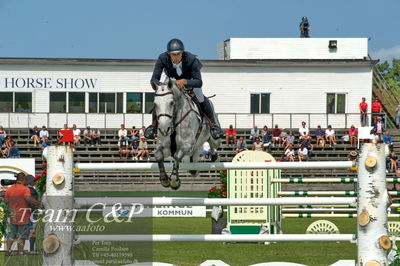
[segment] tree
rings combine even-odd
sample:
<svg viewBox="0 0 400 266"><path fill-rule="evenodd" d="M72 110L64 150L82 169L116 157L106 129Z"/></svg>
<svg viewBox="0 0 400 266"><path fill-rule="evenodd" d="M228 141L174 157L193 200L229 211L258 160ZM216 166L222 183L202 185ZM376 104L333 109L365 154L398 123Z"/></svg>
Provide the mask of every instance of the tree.
<svg viewBox="0 0 400 266"><path fill-rule="evenodd" d="M385 79L391 89L394 90L399 91L400 89L400 59L393 59L392 64L391 66L387 61L386 61L376 66L379 72Z"/></svg>

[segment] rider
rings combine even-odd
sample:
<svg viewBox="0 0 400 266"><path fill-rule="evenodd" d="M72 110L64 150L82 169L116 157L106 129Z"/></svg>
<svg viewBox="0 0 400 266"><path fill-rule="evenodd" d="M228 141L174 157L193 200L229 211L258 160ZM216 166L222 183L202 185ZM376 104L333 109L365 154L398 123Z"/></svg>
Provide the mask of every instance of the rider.
<svg viewBox="0 0 400 266"><path fill-rule="evenodd" d="M151 83L159 84L162 72L164 72L167 77L176 79L176 85L179 89L183 88L188 91L193 91L200 106L202 111L211 121L211 132L214 138L218 138L222 137L222 132L215 114L212 104L208 98L204 96L201 88L202 84L201 74L200 70L202 66L201 62L196 57L196 56L184 50L184 45L180 39L171 39L167 45L167 52L160 54L154 68ZM154 138L156 130L157 122L155 111L153 111L153 123L145 130L145 138Z"/></svg>

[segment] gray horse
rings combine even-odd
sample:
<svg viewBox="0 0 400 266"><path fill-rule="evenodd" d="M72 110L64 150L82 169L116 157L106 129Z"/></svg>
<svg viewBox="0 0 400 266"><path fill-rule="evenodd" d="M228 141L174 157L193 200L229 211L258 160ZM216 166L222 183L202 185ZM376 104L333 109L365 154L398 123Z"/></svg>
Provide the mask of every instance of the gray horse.
<svg viewBox="0 0 400 266"><path fill-rule="evenodd" d="M165 84L152 84L155 94L154 106L157 117L158 125L157 135L158 139L155 153L155 157L158 163L160 174L160 180L163 187L170 187L175 190L180 187L179 170L179 164L185 156L190 156L190 162L197 162L203 149L203 144L207 141L209 142L213 161L217 160L218 156L216 152L221 143L221 139L214 139L210 133L210 127L206 119L201 117L197 105L193 102L188 94L176 87L175 80L170 80ZM170 156L174 159L172 174L169 178L166 172L164 165L164 160ZM198 175L198 171L189 171L194 176Z"/></svg>

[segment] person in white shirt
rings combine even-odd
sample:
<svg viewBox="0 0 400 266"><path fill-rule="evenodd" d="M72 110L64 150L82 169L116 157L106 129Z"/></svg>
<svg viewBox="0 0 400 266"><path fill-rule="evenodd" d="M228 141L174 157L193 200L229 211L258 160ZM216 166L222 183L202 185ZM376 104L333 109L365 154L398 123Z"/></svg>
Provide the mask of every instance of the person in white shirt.
<svg viewBox="0 0 400 266"><path fill-rule="evenodd" d="M203 154L205 159L209 159L211 155L210 146L210 144L206 141L203 145Z"/></svg>
<svg viewBox="0 0 400 266"><path fill-rule="evenodd" d="M327 144L328 142L331 148L332 145L336 145L336 140L335 131L333 130L331 125L328 125L328 127L325 132L325 137Z"/></svg>
<svg viewBox="0 0 400 266"><path fill-rule="evenodd" d="M306 127L306 124L303 120L301 127L299 129L299 134L300 142L302 141L306 141L310 139L311 142L311 140L309 134L309 129L310 128Z"/></svg>
<svg viewBox="0 0 400 266"><path fill-rule="evenodd" d="M298 151L298 158L300 162L303 160L307 160L308 152L307 147L306 149L302 143Z"/></svg>
<svg viewBox="0 0 400 266"><path fill-rule="evenodd" d="M77 146L80 142L81 138L81 130L77 128L76 124L73 124L73 128L72 126L74 140L73 144L72 148L73 146L73 150L74 152Z"/></svg>
<svg viewBox="0 0 400 266"><path fill-rule="evenodd" d="M42 129L39 133L39 137L43 143L44 140L49 138L49 133L46 127L47 126L42 126ZM44 138L45 137L47 138Z"/></svg>
<svg viewBox="0 0 400 266"><path fill-rule="evenodd" d="M292 145L288 145L287 149L285 151L285 157L287 161L294 162L294 157L295 155Z"/></svg>
<svg viewBox="0 0 400 266"><path fill-rule="evenodd" d="M127 141L129 140L128 136L128 132L127 129L126 129L124 124L121 124L121 127L118 132L118 136L120 141L123 140Z"/></svg>

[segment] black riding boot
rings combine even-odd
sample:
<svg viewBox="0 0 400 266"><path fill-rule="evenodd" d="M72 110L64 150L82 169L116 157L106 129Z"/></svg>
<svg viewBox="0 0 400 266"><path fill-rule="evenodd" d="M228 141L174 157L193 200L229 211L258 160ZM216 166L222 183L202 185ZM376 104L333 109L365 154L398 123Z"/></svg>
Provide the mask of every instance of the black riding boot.
<svg viewBox="0 0 400 266"><path fill-rule="evenodd" d="M214 111L213 105L207 97L204 97L204 101L201 103L200 104L202 111L211 121L211 126L210 124L211 130L211 134L215 140L216 139L221 138L223 135L222 131L220 127Z"/></svg>
<svg viewBox="0 0 400 266"><path fill-rule="evenodd" d="M157 118L156 113L153 109L152 116L152 124L146 128L144 134L145 138L150 139L154 139L156 137L157 127Z"/></svg>

